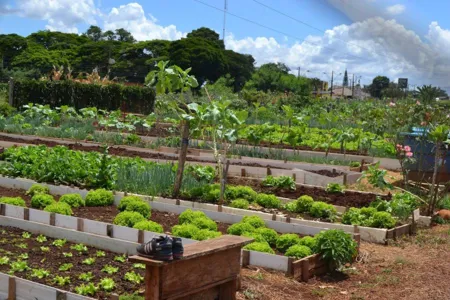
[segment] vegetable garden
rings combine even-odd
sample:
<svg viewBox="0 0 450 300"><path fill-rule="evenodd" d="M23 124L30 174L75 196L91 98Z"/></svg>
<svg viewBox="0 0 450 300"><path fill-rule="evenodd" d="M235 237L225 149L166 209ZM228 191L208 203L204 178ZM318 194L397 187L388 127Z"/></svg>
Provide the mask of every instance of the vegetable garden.
<svg viewBox="0 0 450 300"><path fill-rule="evenodd" d="M0 169L0 218L15 218L10 212L18 208L23 216L31 211L55 216L65 216L102 223L105 228L119 227L132 232L161 234L167 232L192 242L214 239L224 234L237 235L254 239L244 249L252 262L261 267L270 267L270 260L283 262L277 269L295 277L295 262L306 258L322 262L328 271L342 270L357 259L361 240L385 244L405 234L414 234L418 225L446 221L432 215L439 209L448 209L448 185L436 179L443 165L441 157L447 152L449 118L436 106L407 99L386 105L372 101L344 103L316 102L299 111L285 105L254 103L252 109L242 110L226 100L215 100L204 87L205 96L198 97L190 91L197 88L198 82L189 72L161 61L157 69L149 74L148 81L155 89L157 96L153 113L147 116L120 111L106 111L91 107L77 109L67 106L54 107L30 104L21 107L16 111L4 108L0 120L0 142L2 146ZM102 298L115 294L128 294L141 289L143 282L141 266L127 262L126 256L63 239L57 239L1 226L0 272L67 290L77 294ZM408 176L411 164L422 161L423 152L413 150L406 142L404 133L420 125L425 133L417 139L431 141L436 145L433 175L430 180L424 179L411 181ZM366 193L351 189L332 178L347 178L354 167L360 169L352 175L358 176L355 186L366 184L376 192ZM268 168L264 177L230 176L230 168L238 167ZM326 177L328 184L307 185L298 183L296 175L302 173ZM393 162L401 179L394 183L376 161ZM38 182L25 191L21 186L22 180ZM301 163L313 163L298 173ZM164 147L172 148L173 152L164 151ZM307 151L317 156L306 156Z"/></svg>

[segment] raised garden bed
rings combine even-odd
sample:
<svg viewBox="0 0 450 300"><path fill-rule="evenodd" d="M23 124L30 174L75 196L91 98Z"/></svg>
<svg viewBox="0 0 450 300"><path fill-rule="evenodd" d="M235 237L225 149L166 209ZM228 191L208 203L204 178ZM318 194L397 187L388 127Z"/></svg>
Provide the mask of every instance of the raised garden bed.
<svg viewBox="0 0 450 300"><path fill-rule="evenodd" d="M103 288L99 288L94 294L90 295L100 299L108 298L112 292L120 294L127 293L133 293L143 288L143 282L139 278L139 282L131 282L125 279L127 273L132 272L139 276L144 276L144 271L141 267L128 263L122 253L116 253L105 250L100 250L90 246L86 246L86 251L78 251L73 248L84 249L83 245L65 241L63 246L54 246L55 239L42 235L34 234L16 228L0 226L0 263L0 272L7 273L15 276L75 293L79 293L82 285L87 286L90 282L96 286L105 278L110 278L115 286L107 291ZM110 275L103 270L105 266L111 266L110 271L116 271ZM82 274L93 279L79 279ZM60 285L56 279L60 280L64 284ZM66 257L71 253L73 257ZM87 262L93 262L89 266ZM90 271L91 276L87 276Z"/></svg>

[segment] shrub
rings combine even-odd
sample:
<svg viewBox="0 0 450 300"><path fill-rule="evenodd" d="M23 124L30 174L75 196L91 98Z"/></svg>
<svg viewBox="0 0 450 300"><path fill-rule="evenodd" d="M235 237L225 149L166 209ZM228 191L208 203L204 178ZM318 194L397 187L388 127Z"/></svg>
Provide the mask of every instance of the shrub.
<svg viewBox="0 0 450 300"><path fill-rule="evenodd" d="M310 208L309 212L312 217L322 218L326 218L332 220L336 216L337 212L334 206L330 204L324 203L326 202L317 201L312 204Z"/></svg>
<svg viewBox="0 0 450 300"><path fill-rule="evenodd" d="M197 231L192 238L195 240L201 241L204 240L216 238L222 235L221 232L204 229L201 229Z"/></svg>
<svg viewBox="0 0 450 300"><path fill-rule="evenodd" d="M293 257L297 259L300 259L309 256L313 254L313 252L309 247L302 245L294 245L290 247L289 247L285 253L286 256Z"/></svg>
<svg viewBox="0 0 450 300"><path fill-rule="evenodd" d="M227 232L229 234L241 236L244 232L251 232L255 231L255 229L251 224L247 223L236 223L228 227Z"/></svg>
<svg viewBox="0 0 450 300"><path fill-rule="evenodd" d="M368 226L376 228L385 228L389 229L395 227L396 223L396 220L390 213L386 212L377 212L369 219L368 224Z"/></svg>
<svg viewBox="0 0 450 300"><path fill-rule="evenodd" d="M1 203L18 206L25 207L26 207L26 202L20 197L0 197L0 203Z"/></svg>
<svg viewBox="0 0 450 300"><path fill-rule="evenodd" d="M140 213L136 212L129 211L125 211L116 215L113 222L116 225L124 226L129 227L134 227L135 224L139 222L147 220Z"/></svg>
<svg viewBox="0 0 450 300"><path fill-rule="evenodd" d="M315 237L308 236L304 236L306 237L301 238L299 242L299 245L302 245L307 247L313 251L315 254L317 251L317 241Z"/></svg>
<svg viewBox="0 0 450 300"><path fill-rule="evenodd" d="M265 227L265 223L263 219L261 217L257 216L244 216L241 222L244 223L248 223L252 225L255 228Z"/></svg>
<svg viewBox="0 0 450 300"><path fill-rule="evenodd" d="M272 246L274 246L276 245L276 241L278 237L278 235L276 231L270 228L257 228L255 231L256 234L260 234L265 240L268 243Z"/></svg>
<svg viewBox="0 0 450 300"><path fill-rule="evenodd" d="M11 115L16 109L12 106L5 102L1 102L0 105L0 115L2 115L6 117Z"/></svg>
<svg viewBox="0 0 450 300"><path fill-rule="evenodd" d="M300 237L296 234L291 234L287 233L289 234L283 234L278 237L276 241L276 247L279 251L284 252L290 247L299 243L300 241Z"/></svg>
<svg viewBox="0 0 450 300"><path fill-rule="evenodd" d="M241 198L251 202L255 201L257 194L251 187L245 186L231 186L226 188L225 195L228 200L239 199Z"/></svg>
<svg viewBox="0 0 450 300"><path fill-rule="evenodd" d="M231 202L229 206L235 208L244 209L248 209L249 205L249 202L247 200L243 199L236 199Z"/></svg>
<svg viewBox="0 0 450 300"><path fill-rule="evenodd" d="M208 218L204 212L200 211L194 211L190 209L187 209L179 215L179 219L178 217L179 224L192 223L195 219L200 218Z"/></svg>
<svg viewBox="0 0 450 300"><path fill-rule="evenodd" d="M307 195L304 195L300 197L295 201L296 207L296 212L301 213L309 212L310 209L314 202L313 198Z"/></svg>
<svg viewBox="0 0 450 300"><path fill-rule="evenodd" d="M46 186L45 186L38 184L33 184L26 193L27 196L28 194L31 198L32 197L37 194L49 194L49 188Z"/></svg>
<svg viewBox="0 0 450 300"><path fill-rule="evenodd" d="M200 229L205 229L215 231L217 231L217 227L218 229L216 222L211 219L207 217L200 217L202 218L197 218L193 220L192 224L199 228Z"/></svg>
<svg viewBox="0 0 450 300"><path fill-rule="evenodd" d="M445 209L450 210L450 197L448 196L446 196L440 200L438 207L441 209Z"/></svg>
<svg viewBox="0 0 450 300"><path fill-rule="evenodd" d="M179 237L181 237L193 239L193 238L200 230L195 225L191 224L183 224L181 225L176 225L172 227L172 235Z"/></svg>
<svg viewBox="0 0 450 300"><path fill-rule="evenodd" d="M149 231L153 232L162 233L164 232L163 227L159 224L153 221L149 220L143 220L145 221L141 221L134 224L133 228L135 229Z"/></svg>
<svg viewBox="0 0 450 300"><path fill-rule="evenodd" d="M263 207L268 208L279 208L281 205L281 201L274 195L272 195L261 193L256 196L256 203L257 203Z"/></svg>
<svg viewBox="0 0 450 300"><path fill-rule="evenodd" d="M105 206L112 205L114 201L114 197L112 192L104 189L96 189L98 190L89 191L87 195L86 194L85 202L86 206Z"/></svg>
<svg viewBox="0 0 450 300"><path fill-rule="evenodd" d="M47 206L56 202L53 197L52 195L44 194L36 194L32 197L31 202L31 206L32 208L41 209L46 207Z"/></svg>
<svg viewBox="0 0 450 300"><path fill-rule="evenodd" d="M333 267L338 268L347 263L350 263L357 254L357 244L350 235L341 230L325 230L316 235L317 245L317 251L328 264Z"/></svg>
<svg viewBox="0 0 450 300"><path fill-rule="evenodd" d="M44 212L45 211L53 213L57 213L59 214L71 216L73 213L71 208L69 204L61 202L56 202L54 203L49 205L44 208Z"/></svg>
<svg viewBox="0 0 450 300"><path fill-rule="evenodd" d="M140 213L140 214L146 218L149 218L151 214L151 209L150 205L146 202L142 200L138 200L140 201L132 201L127 204L125 211L132 211Z"/></svg>
<svg viewBox="0 0 450 300"><path fill-rule="evenodd" d="M78 194L75 193L71 194L66 194L62 196L61 197L59 201L61 203L67 203L70 207L77 208L83 206L85 206L85 202L83 198Z"/></svg>
<svg viewBox="0 0 450 300"><path fill-rule="evenodd" d="M275 253L267 243L255 242L254 242L245 246L243 249L254 251L262 252L264 253L275 254Z"/></svg>

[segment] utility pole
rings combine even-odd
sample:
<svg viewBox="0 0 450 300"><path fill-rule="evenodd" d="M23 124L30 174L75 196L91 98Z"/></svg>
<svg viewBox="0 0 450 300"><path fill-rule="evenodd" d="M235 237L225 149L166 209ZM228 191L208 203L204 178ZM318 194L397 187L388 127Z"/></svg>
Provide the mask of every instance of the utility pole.
<svg viewBox="0 0 450 300"><path fill-rule="evenodd" d="M334 74L332 70L331 81L331 87L330 94L332 100L333 92L333 74Z"/></svg>
<svg viewBox="0 0 450 300"><path fill-rule="evenodd" d="M352 81L352 100L354 97L354 86L355 76L354 74L353 74L352 78L353 76Z"/></svg>
<svg viewBox="0 0 450 300"><path fill-rule="evenodd" d="M298 67L298 78L300 78L300 73L301 67Z"/></svg>
<svg viewBox="0 0 450 300"><path fill-rule="evenodd" d="M225 34L226 22L227 6L227 0L224 0L224 9L223 26L223 31L222 38L225 44Z"/></svg>

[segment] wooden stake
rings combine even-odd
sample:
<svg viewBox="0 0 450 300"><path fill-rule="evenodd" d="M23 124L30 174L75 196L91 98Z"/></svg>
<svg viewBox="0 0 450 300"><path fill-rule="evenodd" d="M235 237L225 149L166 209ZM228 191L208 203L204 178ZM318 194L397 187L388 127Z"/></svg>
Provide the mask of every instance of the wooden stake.
<svg viewBox="0 0 450 300"><path fill-rule="evenodd" d="M49 225L54 226L55 226L55 217L56 217L55 213L50 213L49 224Z"/></svg>
<svg viewBox="0 0 450 300"><path fill-rule="evenodd" d="M108 223L106 230L107 236L112 238L113 236L113 225L109 224Z"/></svg>
<svg viewBox="0 0 450 300"><path fill-rule="evenodd" d="M24 208L24 220L29 220L29 208Z"/></svg>
<svg viewBox="0 0 450 300"><path fill-rule="evenodd" d="M301 278L303 282L308 282L309 278L309 259L304 259L301 264L302 274Z"/></svg>
<svg viewBox="0 0 450 300"><path fill-rule="evenodd" d="M0 215L4 216L5 214L5 210L6 208L5 204L1 203L0 204Z"/></svg>
<svg viewBox="0 0 450 300"><path fill-rule="evenodd" d="M84 220L82 218L78 218L77 221L77 231L83 232L84 230Z"/></svg>
<svg viewBox="0 0 450 300"><path fill-rule="evenodd" d="M245 267L249 265L250 263L250 251L246 250L243 250L242 253L242 267Z"/></svg>
<svg viewBox="0 0 450 300"><path fill-rule="evenodd" d="M15 278L14 276L10 276L8 282L8 300L15 300L16 298L16 285Z"/></svg>
<svg viewBox="0 0 450 300"><path fill-rule="evenodd" d="M267 176L271 175L272 174L271 169L270 167L267 167Z"/></svg>
<svg viewBox="0 0 450 300"><path fill-rule="evenodd" d="M246 177L246 170L247 169L243 168L241 170L241 177Z"/></svg>

